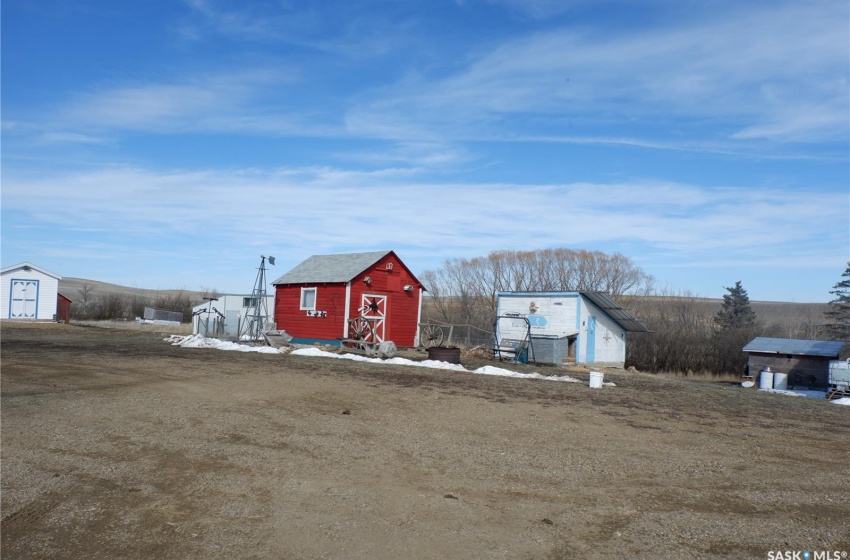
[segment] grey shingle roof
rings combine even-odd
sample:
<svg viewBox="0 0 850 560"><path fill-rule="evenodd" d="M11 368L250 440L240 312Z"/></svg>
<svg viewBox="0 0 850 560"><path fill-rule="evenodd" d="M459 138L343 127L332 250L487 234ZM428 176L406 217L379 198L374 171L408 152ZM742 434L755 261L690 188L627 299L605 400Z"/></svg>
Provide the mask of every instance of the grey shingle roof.
<svg viewBox="0 0 850 560"><path fill-rule="evenodd" d="M786 339L779 338L757 337L747 344L743 349L744 352L754 352L829 357L837 357L845 343L840 341L829 341Z"/></svg>
<svg viewBox="0 0 850 560"><path fill-rule="evenodd" d="M313 255L279 278L271 283L274 285L313 283L331 283L348 282L391 252L390 250L370 252L327 255Z"/></svg>

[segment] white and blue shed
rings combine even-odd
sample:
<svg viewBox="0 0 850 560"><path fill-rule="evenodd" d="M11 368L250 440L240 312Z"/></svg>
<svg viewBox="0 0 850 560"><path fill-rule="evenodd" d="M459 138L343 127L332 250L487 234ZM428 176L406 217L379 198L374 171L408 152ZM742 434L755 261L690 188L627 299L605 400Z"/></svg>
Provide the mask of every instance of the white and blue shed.
<svg viewBox="0 0 850 560"><path fill-rule="evenodd" d="M580 364L621 367L625 364L627 336L628 332L648 332L647 328L604 292L578 291L574 292L498 292L497 315L507 319L497 321L496 339L522 339L530 325L532 349L546 339L563 340L568 346L563 353L568 360ZM518 318L512 322L511 317Z"/></svg>
<svg viewBox="0 0 850 560"><path fill-rule="evenodd" d="M48 321L56 320L59 284L61 276L28 262L24 262L0 269L0 319Z"/></svg>

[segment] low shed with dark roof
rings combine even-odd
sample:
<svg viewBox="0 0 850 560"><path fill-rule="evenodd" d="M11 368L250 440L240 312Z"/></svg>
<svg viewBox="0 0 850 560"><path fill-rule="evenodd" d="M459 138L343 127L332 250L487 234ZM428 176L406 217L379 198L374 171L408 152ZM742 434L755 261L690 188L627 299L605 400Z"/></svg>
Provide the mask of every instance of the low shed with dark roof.
<svg viewBox="0 0 850 560"><path fill-rule="evenodd" d="M766 367L770 367L772 372L787 373L789 386L801 387L826 388L828 380L829 362L838 359L844 343L839 341L826 341L757 337L747 344L742 350L748 353L748 375L755 376Z"/></svg>
<svg viewBox="0 0 850 560"><path fill-rule="evenodd" d="M418 338L423 286L392 250L384 251L312 256L273 282L276 297L274 315L277 326L293 336L296 343L312 343L339 344L340 339L352 338L349 321L358 318L372 326L368 342L394 341L398 346L414 346Z"/></svg>

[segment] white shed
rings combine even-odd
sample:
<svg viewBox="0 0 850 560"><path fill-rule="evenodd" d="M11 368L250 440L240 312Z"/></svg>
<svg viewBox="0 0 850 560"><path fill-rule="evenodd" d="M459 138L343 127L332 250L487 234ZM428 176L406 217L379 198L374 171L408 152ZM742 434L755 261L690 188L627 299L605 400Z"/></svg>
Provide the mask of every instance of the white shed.
<svg viewBox="0 0 850 560"><path fill-rule="evenodd" d="M537 338L539 346L542 339L565 339L568 347L564 354L577 363L623 367L625 361L627 332L648 332L647 328L604 292L580 291L576 292L498 292L497 315L507 319L497 321L497 339L522 339L530 325L532 349Z"/></svg>
<svg viewBox="0 0 850 560"><path fill-rule="evenodd" d="M256 304L251 294L224 294L215 299L193 307L193 334L201 333L207 336L222 336L235 337L239 335L240 328L246 317L253 314ZM274 295L266 295L266 308L271 316L274 308Z"/></svg>
<svg viewBox="0 0 850 560"><path fill-rule="evenodd" d="M8 319L50 321L56 320L59 282L61 276L28 262L26 262L0 269L0 318Z"/></svg>

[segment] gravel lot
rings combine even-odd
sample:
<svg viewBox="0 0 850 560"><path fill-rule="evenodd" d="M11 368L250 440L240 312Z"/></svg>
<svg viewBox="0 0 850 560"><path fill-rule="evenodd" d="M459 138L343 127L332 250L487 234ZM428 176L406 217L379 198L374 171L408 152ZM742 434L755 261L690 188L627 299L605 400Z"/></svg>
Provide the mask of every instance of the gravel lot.
<svg viewBox="0 0 850 560"><path fill-rule="evenodd" d="M171 347L155 331L2 323L2 558L27 558L768 558L768 551L850 551L850 408L818 400L764 394L727 384L605 373L618 387L591 389L584 384L514 379L327 359ZM562 369L518 366L517 371L568 373Z"/></svg>

